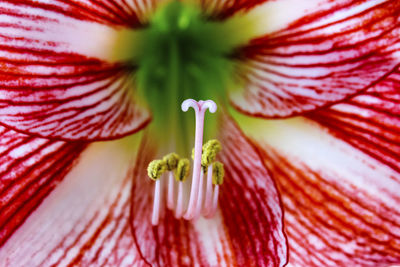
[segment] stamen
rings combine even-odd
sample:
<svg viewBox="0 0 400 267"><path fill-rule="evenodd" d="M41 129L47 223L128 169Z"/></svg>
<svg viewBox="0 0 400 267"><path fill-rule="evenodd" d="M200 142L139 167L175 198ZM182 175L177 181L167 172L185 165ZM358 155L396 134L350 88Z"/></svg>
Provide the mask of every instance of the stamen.
<svg viewBox="0 0 400 267"><path fill-rule="evenodd" d="M176 169L178 164L179 158L179 156L175 153L171 153L163 157L164 162L165 161L168 171L172 171Z"/></svg>
<svg viewBox="0 0 400 267"><path fill-rule="evenodd" d="M177 218L181 218L183 214L183 181L188 177L189 173L190 164L188 159L182 159L178 162L176 174L176 179L178 182L178 190L177 203L175 217Z"/></svg>
<svg viewBox="0 0 400 267"><path fill-rule="evenodd" d="M207 215L206 217L209 218L213 217L215 214L217 209L218 203L219 191L219 187L223 182L224 175L224 171L223 164L219 162L215 162L213 165L213 180L214 188L213 199L210 211Z"/></svg>
<svg viewBox="0 0 400 267"><path fill-rule="evenodd" d="M156 180L158 180L161 176L167 169L165 161L161 160L154 160L148 164L148 175L151 179Z"/></svg>
<svg viewBox="0 0 400 267"><path fill-rule="evenodd" d="M207 171L208 167L212 165L216 158L217 154L221 149L221 145L219 141L215 139L211 140L210 140L205 144L203 145L202 150L202 158L201 163L203 171L200 176L199 192L198 199L196 204L196 208L195 215L194 219L198 218L200 214L202 209L203 199L203 192L204 174L208 172ZM212 194L212 190L211 177L210 178L210 193ZM212 195L209 196L210 202L208 206L211 206L211 199Z"/></svg>
<svg viewBox="0 0 400 267"><path fill-rule="evenodd" d="M219 162L215 162L213 165L213 184L216 185L221 185L223 182L224 177L225 173L224 169L223 164Z"/></svg>
<svg viewBox="0 0 400 267"><path fill-rule="evenodd" d="M216 185L214 188L213 198L212 205L210 211L210 213L205 217L208 218L212 218L215 214L217 209L219 193L219 185Z"/></svg>
<svg viewBox="0 0 400 267"><path fill-rule="evenodd" d="M182 217L183 213L183 182L179 182L178 187L178 192L177 203L175 215L176 218L179 219Z"/></svg>
<svg viewBox="0 0 400 267"><path fill-rule="evenodd" d="M202 171L200 175L200 178L198 190L198 199L197 199L195 212L194 219L197 219L199 217L202 206L203 198L203 191L204 175L204 171Z"/></svg>
<svg viewBox="0 0 400 267"><path fill-rule="evenodd" d="M161 193L161 182L159 178L158 180L156 180L155 184L154 199L153 204L152 223L153 225L157 225L159 220L160 211Z"/></svg>
<svg viewBox="0 0 400 267"><path fill-rule="evenodd" d="M174 176L173 172L171 172L169 173L168 184L168 192L167 207L172 210L174 207Z"/></svg>
<svg viewBox="0 0 400 267"><path fill-rule="evenodd" d="M148 166L148 176L152 179L156 181L154 195L153 208L152 219L152 223L153 225L157 225L159 220L160 211L161 191L161 183L160 178L163 173L167 170L166 164L164 160L153 160Z"/></svg>
<svg viewBox="0 0 400 267"><path fill-rule="evenodd" d="M207 167L215 161L217 154L218 153L219 153L221 149L221 145L219 141L215 139L211 139L213 140L210 140L205 144L203 146L202 160L201 163L203 167L203 168L207 169Z"/></svg>
<svg viewBox="0 0 400 267"><path fill-rule="evenodd" d="M167 166L168 171L170 171L168 179L168 189L167 202L167 206L170 210L174 208L174 175L173 171L177 168L179 157L176 153L171 153L163 157L163 159L166 163L166 168Z"/></svg>
<svg viewBox="0 0 400 267"><path fill-rule="evenodd" d="M212 199L213 191L212 184L213 166L211 163L208 167L207 174L206 189L204 206L203 215L206 216L210 213L212 203Z"/></svg>
<svg viewBox="0 0 400 267"><path fill-rule="evenodd" d="M190 164L189 160L184 158L185 159L180 159L178 162L175 179L180 182L181 182L185 181L189 174Z"/></svg>

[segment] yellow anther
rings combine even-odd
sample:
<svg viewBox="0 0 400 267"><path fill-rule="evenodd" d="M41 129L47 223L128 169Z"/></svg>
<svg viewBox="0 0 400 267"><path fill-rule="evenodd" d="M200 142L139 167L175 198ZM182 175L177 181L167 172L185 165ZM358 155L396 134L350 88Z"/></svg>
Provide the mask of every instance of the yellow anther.
<svg viewBox="0 0 400 267"><path fill-rule="evenodd" d="M160 178L163 173L167 170L166 162L163 160L153 160L153 161L149 163L147 170L148 171L148 175L151 179L156 180Z"/></svg>
<svg viewBox="0 0 400 267"><path fill-rule="evenodd" d="M203 151L202 155L201 164L203 167L203 168L207 168L211 163L215 161L217 154L217 153L221 151L222 147L219 141L215 139L211 139L213 140L209 140L206 144L203 145Z"/></svg>
<svg viewBox="0 0 400 267"><path fill-rule="evenodd" d="M163 159L166 163L167 170L170 171L171 171L177 168L178 163L179 159L179 156L175 153L171 153L163 157Z"/></svg>
<svg viewBox="0 0 400 267"><path fill-rule="evenodd" d="M184 158L185 159L180 159L178 162L176 171L175 178L177 181L184 181L188 176L189 175L190 163L188 159Z"/></svg>
<svg viewBox="0 0 400 267"><path fill-rule="evenodd" d="M213 184L216 185L220 185L222 184L224 179L224 175L225 173L223 164L219 162L215 162L213 165L213 177L212 175L213 180Z"/></svg>
<svg viewBox="0 0 400 267"><path fill-rule="evenodd" d="M220 151L222 147L220 142L216 139L212 139L208 141L206 141L208 142L203 145L203 149L207 149L205 148L216 150L218 152Z"/></svg>

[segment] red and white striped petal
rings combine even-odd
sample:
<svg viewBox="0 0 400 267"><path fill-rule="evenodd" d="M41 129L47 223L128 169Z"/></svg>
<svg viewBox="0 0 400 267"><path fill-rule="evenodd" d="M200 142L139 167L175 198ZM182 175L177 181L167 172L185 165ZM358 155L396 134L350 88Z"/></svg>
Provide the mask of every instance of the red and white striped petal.
<svg viewBox="0 0 400 267"><path fill-rule="evenodd" d="M400 1L379 0L381 1L324 1L318 6L319 10L308 14L292 23L285 29L253 39L241 52L242 63L238 71L243 80L244 88L231 93L231 101L236 108L245 113L256 116L267 117L286 117L304 113L332 103L340 101L372 86L389 75L400 62L398 54L400 50Z"/></svg>
<svg viewBox="0 0 400 267"><path fill-rule="evenodd" d="M148 112L134 103L134 90L132 82L124 70L116 66L108 66L92 60L87 60L77 57L77 62L56 63L57 72L53 68L33 70L28 73L23 73L14 67L2 70L0 76L0 123L19 131L44 137L59 138L66 140L100 140L117 138L138 131L148 123L150 118Z"/></svg>
<svg viewBox="0 0 400 267"><path fill-rule="evenodd" d="M274 28L277 27L281 28L307 14L320 10L325 9L344 4L349 4L352 0L344 1L335 1L335 2L324 0L301 1L295 0L253 0L249 1L239 0L230 1L226 0L197 0L204 11L211 18L219 20L224 20L235 19L251 21L255 22L250 30L254 33L262 33L264 34L269 31L272 23ZM276 24L277 22L281 25Z"/></svg>
<svg viewBox="0 0 400 267"><path fill-rule="evenodd" d="M400 262L400 173L343 141L331 135L323 128L316 123L302 118L270 122L257 119L248 119L241 126L251 133L253 140L257 143L270 172L277 183L282 197L285 213L285 228L289 241L289 262L294 266L386 266Z"/></svg>
<svg viewBox="0 0 400 267"><path fill-rule="evenodd" d="M117 26L138 27L147 19L146 16L154 7L154 2L149 0L137 1L115 0L110 1L104 0L70 0L72 1L56 0L49 1L43 0L0 0L1 6L2 14L15 13L15 10L22 17L29 19L37 19L45 21L48 14L62 19L65 17L73 18L82 21L88 21ZM23 11L29 11L29 15ZM30 16L31 13L34 17Z"/></svg>
<svg viewBox="0 0 400 267"><path fill-rule="evenodd" d="M42 202L64 178L70 170L86 145L85 143L67 143L60 141L51 141L47 139L37 138L17 133L0 126L0 246L4 244L7 240L26 220L39 206Z"/></svg>
<svg viewBox="0 0 400 267"><path fill-rule="evenodd" d="M269 2L269 0L255 0L251 1L237 0L233 1L221 0L198 0L198 1L202 8L205 13L210 17L216 19L226 19L238 13L243 12L247 12L252 9L266 2Z"/></svg>
<svg viewBox="0 0 400 267"><path fill-rule="evenodd" d="M141 8L146 8L147 4L139 7L138 2L129 4L124 0L125 4L118 1L86 0L62 1L58 0L50 1L16 1L0 0L0 62L10 63L13 59L20 63L32 63L26 69L38 68L41 62L51 62L54 57L50 52L58 53L65 57L69 56L71 61L75 59L74 53L105 60L109 60L113 58L115 43L118 39L119 29L142 27L142 23L136 17ZM130 13L129 17L125 17L123 13ZM45 65L41 67L50 67L53 65ZM109 18L114 16L118 21ZM117 5L121 7L116 9Z"/></svg>
<svg viewBox="0 0 400 267"><path fill-rule="evenodd" d="M93 144L83 153L79 162L58 186L43 202L18 230L11 236L0 250L0 257L6 266L136 266L137 254L129 225L129 217L131 185L131 177L127 175L134 158L139 138L135 135L132 140L122 140Z"/></svg>
<svg viewBox="0 0 400 267"><path fill-rule="evenodd" d="M153 227L150 221L152 206L154 183L147 178L146 171L147 164L157 152L148 142L142 145L142 156L139 160L134 173L135 181L133 189L132 214L134 236L143 261L153 266L283 266L286 262L287 252L286 239L283 233L282 212L279 197L274 184L255 150L229 118L225 117L223 123L223 132L220 137L223 148L220 159L225 165L226 173L219 200L219 211L213 219L205 219L201 218L194 222L176 219L170 211L166 211L159 224Z"/></svg>
<svg viewBox="0 0 400 267"><path fill-rule="evenodd" d="M67 5L61 1L54 1L50 4L46 1L0 1L0 123L18 131L43 137L54 137L66 140L93 140L117 138L139 130L149 121L149 115L134 103L133 97L134 89L128 76L129 72L125 67L105 63L97 59L103 54L106 59L117 32L109 27L85 20L99 21L88 14L92 14L97 18L108 18L102 13L97 13L95 1L70 1ZM84 8L92 12L77 12Z"/></svg>
<svg viewBox="0 0 400 267"><path fill-rule="evenodd" d="M328 109L323 109L317 112L310 113L308 117L329 128L330 131L339 138L375 158L382 163L389 166L400 173L400 68L396 72L369 90L355 97L333 106Z"/></svg>

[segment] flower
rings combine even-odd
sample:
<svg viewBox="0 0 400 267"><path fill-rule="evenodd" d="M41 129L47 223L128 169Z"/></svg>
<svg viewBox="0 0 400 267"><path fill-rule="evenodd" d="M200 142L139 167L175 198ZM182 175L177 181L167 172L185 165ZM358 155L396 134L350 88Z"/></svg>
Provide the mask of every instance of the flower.
<svg viewBox="0 0 400 267"><path fill-rule="evenodd" d="M190 51L185 56L193 65L180 67L174 42L185 36L163 27L172 21L184 29L199 15L191 9L151 1L55 0L0 0L0 120L1 126L0 201L0 257L7 266L77 265L86 266L178 265L283 266L287 262L294 266L384 266L400 262L399 159L399 96L400 88L399 21L400 3L396 1L295 1L291 0L261 1L202 1L198 4L207 20L193 24L215 37L203 43L199 35L192 36L202 50ZM165 209L157 226L150 224L154 184L145 176L149 161L171 152L169 144L178 151L192 151L185 140L191 136L183 115L176 112L180 100L194 92L217 101L220 108L218 120L208 122L219 127L209 127L204 135L218 138L224 147L217 158L225 165L226 180L221 187L218 212L212 219L178 220ZM162 62L150 60L161 42L170 48ZM229 92L230 102L237 111L228 107L225 91L209 91L225 84L235 87ZM176 71L192 72L194 84L186 82L186 73L180 76ZM138 35L123 31L128 28L143 29ZM205 90L181 91L191 85ZM165 68L153 68L159 63L166 63ZM122 64L114 60L131 57ZM150 124L149 109L154 119Z"/></svg>

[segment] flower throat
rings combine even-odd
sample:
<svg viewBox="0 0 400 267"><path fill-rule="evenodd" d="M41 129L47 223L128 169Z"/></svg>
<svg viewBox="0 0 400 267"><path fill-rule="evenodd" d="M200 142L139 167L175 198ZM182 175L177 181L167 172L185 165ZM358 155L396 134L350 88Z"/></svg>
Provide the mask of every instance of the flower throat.
<svg viewBox="0 0 400 267"><path fill-rule="evenodd" d="M225 91L233 70L233 61L231 57L235 43L229 28L222 23L207 20L196 7L187 5L177 1L173 1L164 6L158 7L147 28L141 30L138 38L137 57L138 70L136 78L140 95L150 107L153 114L153 122L160 132L170 128L180 131L181 128L183 133L174 133L170 136L187 136L194 127L193 122L188 122L179 110L180 103L189 98L196 99L212 99L217 102L225 101L226 95ZM170 124L174 121L179 121L179 127ZM214 123L210 120L209 124Z"/></svg>

